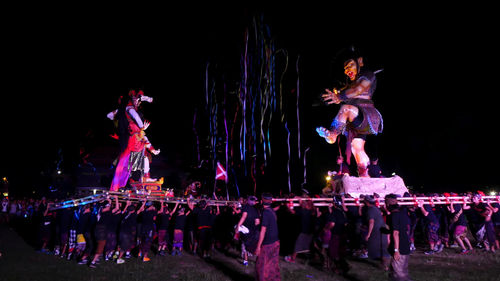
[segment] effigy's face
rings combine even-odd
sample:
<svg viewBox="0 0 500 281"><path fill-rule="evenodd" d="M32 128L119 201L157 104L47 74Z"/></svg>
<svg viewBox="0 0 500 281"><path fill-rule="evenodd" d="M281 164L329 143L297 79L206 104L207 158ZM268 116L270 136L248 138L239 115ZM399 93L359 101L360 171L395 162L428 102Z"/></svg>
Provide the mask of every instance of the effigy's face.
<svg viewBox="0 0 500 281"><path fill-rule="evenodd" d="M350 60L345 64L344 69L344 73L348 76L351 81L354 81L356 77L357 73L357 65L355 61L354 60Z"/></svg>
<svg viewBox="0 0 500 281"><path fill-rule="evenodd" d="M135 98L133 99L133 103L136 109L137 108L139 107L141 102L140 98Z"/></svg>

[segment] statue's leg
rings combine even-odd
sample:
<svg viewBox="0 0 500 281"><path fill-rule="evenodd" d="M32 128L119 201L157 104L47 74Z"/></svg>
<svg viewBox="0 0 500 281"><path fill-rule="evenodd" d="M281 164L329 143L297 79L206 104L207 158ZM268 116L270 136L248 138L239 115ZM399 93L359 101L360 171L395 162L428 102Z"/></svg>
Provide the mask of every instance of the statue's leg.
<svg viewBox="0 0 500 281"><path fill-rule="evenodd" d="M361 138L354 138L351 143L351 150L355 158L358 168L358 176L361 177L369 177L367 168L369 164L370 160L364 149L365 144L365 140Z"/></svg>
<svg viewBox="0 0 500 281"><path fill-rule="evenodd" d="M155 182L158 180L155 178L151 178L150 173L150 164L149 159L148 157L144 157L144 182Z"/></svg>
<svg viewBox="0 0 500 281"><path fill-rule="evenodd" d="M341 107L337 115L333 121L329 130L323 127L316 128L316 130L321 137L325 138L327 142L331 144L335 143L338 136L343 133L347 122L351 122L359 115L359 110L356 106L344 104Z"/></svg>

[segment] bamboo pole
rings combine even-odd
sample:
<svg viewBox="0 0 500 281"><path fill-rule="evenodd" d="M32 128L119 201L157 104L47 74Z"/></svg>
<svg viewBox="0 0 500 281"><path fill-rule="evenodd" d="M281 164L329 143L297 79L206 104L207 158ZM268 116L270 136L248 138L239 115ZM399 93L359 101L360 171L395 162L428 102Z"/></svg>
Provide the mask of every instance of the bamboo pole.
<svg viewBox="0 0 500 281"><path fill-rule="evenodd" d="M205 200L209 206L241 206L239 201L204 199L193 199L182 197L169 197L165 192L159 192L161 194L154 194L158 192L145 191L130 192L110 191L99 191L99 193L81 198L67 200L53 205L50 209L58 209L79 206L99 202L116 197L120 202L133 201L141 202L146 201L163 202L169 204L186 204L190 201L196 204L202 200ZM436 197L401 197L397 198L398 204L404 206L418 206L418 204L430 205L467 204L472 204L472 200L471 196L440 196ZM297 197L293 198L274 198L273 201L277 203L284 203L290 206L299 206L301 201L311 200L315 207L330 206L336 202L335 198L330 197L322 198L312 198ZM342 198L342 205L347 206L364 206L363 199L359 198ZM481 196L480 199L482 203L495 202L500 204L500 196ZM380 206L385 205L384 198L375 198L375 205Z"/></svg>
<svg viewBox="0 0 500 281"><path fill-rule="evenodd" d="M52 210L73 207L100 202L117 197L119 202L134 201L140 202L145 201L163 202L169 204L186 204L189 202L197 203L202 200L206 201L208 206L230 206L234 205L238 206L241 204L237 201L207 199L193 199L181 197L170 197L163 195L157 195L151 192L143 193L128 193L116 191L104 191L104 192L89 196L77 199L71 199L53 205Z"/></svg>

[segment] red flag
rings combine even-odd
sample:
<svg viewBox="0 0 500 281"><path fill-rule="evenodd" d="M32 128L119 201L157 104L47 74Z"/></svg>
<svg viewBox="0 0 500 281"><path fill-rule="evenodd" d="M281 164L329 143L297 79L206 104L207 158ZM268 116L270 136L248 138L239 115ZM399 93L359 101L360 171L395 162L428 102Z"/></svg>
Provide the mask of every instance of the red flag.
<svg viewBox="0 0 500 281"><path fill-rule="evenodd" d="M225 170L221 164L219 163L221 162L217 162L217 166L216 175L215 179L218 180L224 180L224 182L227 178L227 174Z"/></svg>

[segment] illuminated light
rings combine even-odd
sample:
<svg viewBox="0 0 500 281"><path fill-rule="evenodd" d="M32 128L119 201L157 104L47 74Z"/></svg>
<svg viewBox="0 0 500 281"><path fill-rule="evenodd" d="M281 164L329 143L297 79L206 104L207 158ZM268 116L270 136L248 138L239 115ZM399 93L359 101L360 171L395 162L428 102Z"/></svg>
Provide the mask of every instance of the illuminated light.
<svg viewBox="0 0 500 281"><path fill-rule="evenodd" d="M395 176L397 174L394 172L390 175Z"/></svg>
<svg viewBox="0 0 500 281"><path fill-rule="evenodd" d="M491 191L490 194L490 196L496 196L497 194L497 192L495 191Z"/></svg>
<svg viewBox="0 0 500 281"><path fill-rule="evenodd" d="M2 180L5 182L7 182L7 177L3 177Z"/></svg>
<svg viewBox="0 0 500 281"><path fill-rule="evenodd" d="M57 174L60 175L62 174L62 171L61 170L57 170Z"/></svg>
<svg viewBox="0 0 500 281"><path fill-rule="evenodd" d="M326 181L330 181L332 179L331 176L327 176L325 177Z"/></svg>
<svg viewBox="0 0 500 281"><path fill-rule="evenodd" d="M8 197L8 192L4 192L3 195L4 197Z"/></svg>
<svg viewBox="0 0 500 281"><path fill-rule="evenodd" d="M94 195L98 192L97 191L96 189L93 189L93 193Z"/></svg>

